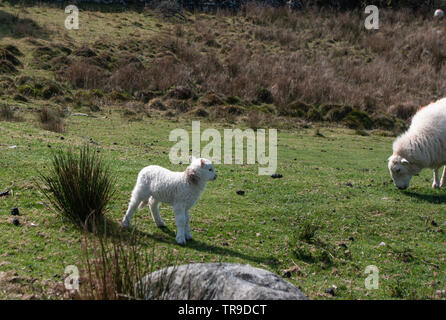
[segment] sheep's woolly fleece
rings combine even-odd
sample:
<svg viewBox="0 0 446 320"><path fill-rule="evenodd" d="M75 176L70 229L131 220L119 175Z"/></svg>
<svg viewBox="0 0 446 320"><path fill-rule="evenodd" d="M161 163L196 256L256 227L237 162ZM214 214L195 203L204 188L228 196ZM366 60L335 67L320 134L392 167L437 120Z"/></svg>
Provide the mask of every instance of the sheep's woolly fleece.
<svg viewBox="0 0 446 320"><path fill-rule="evenodd" d="M211 161L206 159L202 159L192 158L192 162L184 172L174 172L159 166L154 165L143 168L139 173L136 184L132 192L132 196L126 213L122 222L123 227L129 227L132 216L137 207L141 209L148 204L153 218L157 226L162 227L165 225L159 213L159 203L162 202L172 205L175 213L175 220L177 228L177 232L176 241L180 244L185 244L187 240L193 239L190 232L190 216L189 209L193 207L200 197L206 186L206 182L210 180L215 180L217 176Z"/></svg>

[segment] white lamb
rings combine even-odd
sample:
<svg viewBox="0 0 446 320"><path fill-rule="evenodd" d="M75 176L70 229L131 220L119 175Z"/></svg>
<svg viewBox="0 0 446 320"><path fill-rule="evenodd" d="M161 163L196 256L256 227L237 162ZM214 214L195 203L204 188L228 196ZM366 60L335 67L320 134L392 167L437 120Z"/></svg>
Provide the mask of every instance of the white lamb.
<svg viewBox="0 0 446 320"><path fill-rule="evenodd" d="M206 159L191 157L191 163L184 172L174 172L159 166L149 166L144 168L139 172L136 184L133 190L128 209L122 221L122 227L129 227L132 216L137 207L141 209L148 204L154 221L158 227L166 226L160 216L159 207L160 202L171 204L174 210L177 229L176 242L184 246L187 240L193 239L190 232L190 208L195 205L204 190L208 180L215 180L217 176L211 161Z"/></svg>
<svg viewBox="0 0 446 320"><path fill-rule="evenodd" d="M438 188L446 185L446 166L441 179L439 181L438 169L446 164L446 97L422 108L414 115L409 129L395 140L393 144L393 155L389 157L388 167L395 185L400 189L406 189L409 185L411 177L418 174L424 168L432 168L434 175L432 188Z"/></svg>

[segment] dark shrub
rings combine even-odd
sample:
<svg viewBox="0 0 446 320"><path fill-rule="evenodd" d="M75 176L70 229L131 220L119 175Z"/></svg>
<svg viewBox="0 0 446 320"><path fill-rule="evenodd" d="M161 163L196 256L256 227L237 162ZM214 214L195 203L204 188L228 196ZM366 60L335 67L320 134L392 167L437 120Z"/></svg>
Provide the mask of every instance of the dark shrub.
<svg viewBox="0 0 446 320"><path fill-rule="evenodd" d="M389 130L391 130L395 128L395 118L394 120L391 116L385 115L379 115L373 119L373 125L375 128L379 128Z"/></svg>
<svg viewBox="0 0 446 320"><path fill-rule="evenodd" d="M173 88L167 93L167 97L172 98L178 99L185 100L193 98L196 98L196 96L194 92L191 89L184 86L178 86L174 88Z"/></svg>
<svg viewBox="0 0 446 320"><path fill-rule="evenodd" d="M206 119L209 115L209 114L204 108L198 107L192 111L192 114L199 117L206 117Z"/></svg>
<svg viewBox="0 0 446 320"><path fill-rule="evenodd" d="M337 106L339 107L334 107L329 110L326 114L325 119L331 122L338 122L343 120L347 115L353 111L353 108L349 106Z"/></svg>
<svg viewBox="0 0 446 320"><path fill-rule="evenodd" d="M364 112L357 109L355 109L347 115L344 119L345 124L350 128L355 129L372 129L373 125L373 122L366 112Z"/></svg>
<svg viewBox="0 0 446 320"><path fill-rule="evenodd" d="M294 101L290 103L285 107L280 110L279 114L284 116L297 117L301 117L305 116L308 111L311 107L311 106L301 101Z"/></svg>
<svg viewBox="0 0 446 320"><path fill-rule="evenodd" d="M61 90L59 87L52 85L51 85L42 89L42 94L41 94L43 98L48 99L49 99L54 96L59 95L63 92Z"/></svg>
<svg viewBox="0 0 446 320"><path fill-rule="evenodd" d="M18 71L13 64L9 61L0 59L0 74L13 74L18 72Z"/></svg>
<svg viewBox="0 0 446 320"><path fill-rule="evenodd" d="M26 102L29 100L23 96L19 94L15 94L13 98L13 100L21 102Z"/></svg>
<svg viewBox="0 0 446 320"><path fill-rule="evenodd" d="M148 105L149 107L150 108L159 110L163 111L167 110L167 109L165 105L160 99L156 98L150 100Z"/></svg>
<svg viewBox="0 0 446 320"><path fill-rule="evenodd" d="M272 103L273 101L273 96L271 92L268 89L264 88L259 88L256 93L256 98L258 102L265 103Z"/></svg>
<svg viewBox="0 0 446 320"><path fill-rule="evenodd" d="M223 105L224 103L223 99L215 93L210 93L206 94L199 99L199 101L202 105L207 106Z"/></svg>
<svg viewBox="0 0 446 320"><path fill-rule="evenodd" d="M306 118L309 120L314 121L322 121L323 119L322 115L321 114L318 110L319 109L314 108L310 108L306 114Z"/></svg>
<svg viewBox="0 0 446 320"><path fill-rule="evenodd" d="M104 161L97 152L88 146L85 146L75 153L71 150L65 151L60 150L54 154L52 160L49 172L45 174L39 172L41 182L38 186L40 190L49 201L55 212L65 218L70 220L81 227L86 226L98 225L107 209L108 205L114 194L115 190L115 179L109 166Z"/></svg>

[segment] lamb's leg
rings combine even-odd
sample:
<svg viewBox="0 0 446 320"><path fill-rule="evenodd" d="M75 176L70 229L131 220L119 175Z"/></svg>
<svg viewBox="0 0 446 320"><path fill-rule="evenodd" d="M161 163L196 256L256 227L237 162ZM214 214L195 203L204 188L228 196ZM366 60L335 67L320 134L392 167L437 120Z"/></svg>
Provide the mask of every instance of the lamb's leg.
<svg viewBox="0 0 446 320"><path fill-rule="evenodd" d="M165 225L160 215L159 208L159 203L154 197L150 197L149 200L149 205L153 220L158 227L164 227Z"/></svg>
<svg viewBox="0 0 446 320"><path fill-rule="evenodd" d="M443 171L440 183L440 188L444 187L445 185L446 187L446 165L443 170Z"/></svg>
<svg viewBox="0 0 446 320"><path fill-rule="evenodd" d="M433 182L432 187L435 188L439 188L440 184L440 183L438 175L438 168L434 168L436 169L433 169Z"/></svg>
<svg viewBox="0 0 446 320"><path fill-rule="evenodd" d="M175 220L177 228L177 232L176 239L177 243L181 245L185 245L186 243L185 234L186 220L185 209L183 206L179 205L174 205L173 210L174 208L175 216Z"/></svg>
<svg viewBox="0 0 446 320"><path fill-rule="evenodd" d="M135 187L133 191L132 192L132 196L126 213L122 221L122 227L127 228L130 226L131 219L133 214L142 200L146 198L140 188Z"/></svg>
<svg viewBox="0 0 446 320"><path fill-rule="evenodd" d="M193 239L191 234L190 221L190 214L189 210L186 210L185 215L186 219L185 232L185 236L186 240L191 240Z"/></svg>

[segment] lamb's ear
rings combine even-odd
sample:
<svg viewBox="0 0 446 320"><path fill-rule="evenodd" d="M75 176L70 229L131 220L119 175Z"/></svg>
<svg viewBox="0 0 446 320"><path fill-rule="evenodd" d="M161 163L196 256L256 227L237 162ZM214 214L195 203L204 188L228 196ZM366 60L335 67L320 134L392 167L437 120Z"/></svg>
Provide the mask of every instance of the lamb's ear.
<svg viewBox="0 0 446 320"><path fill-rule="evenodd" d="M204 167L205 163L203 159L201 159L201 167Z"/></svg>
<svg viewBox="0 0 446 320"><path fill-rule="evenodd" d="M401 162L404 166L404 164L409 164L409 161L407 159L403 158L401 161Z"/></svg>
<svg viewBox="0 0 446 320"><path fill-rule="evenodd" d="M190 163L194 162L196 159L192 154L190 157Z"/></svg>

